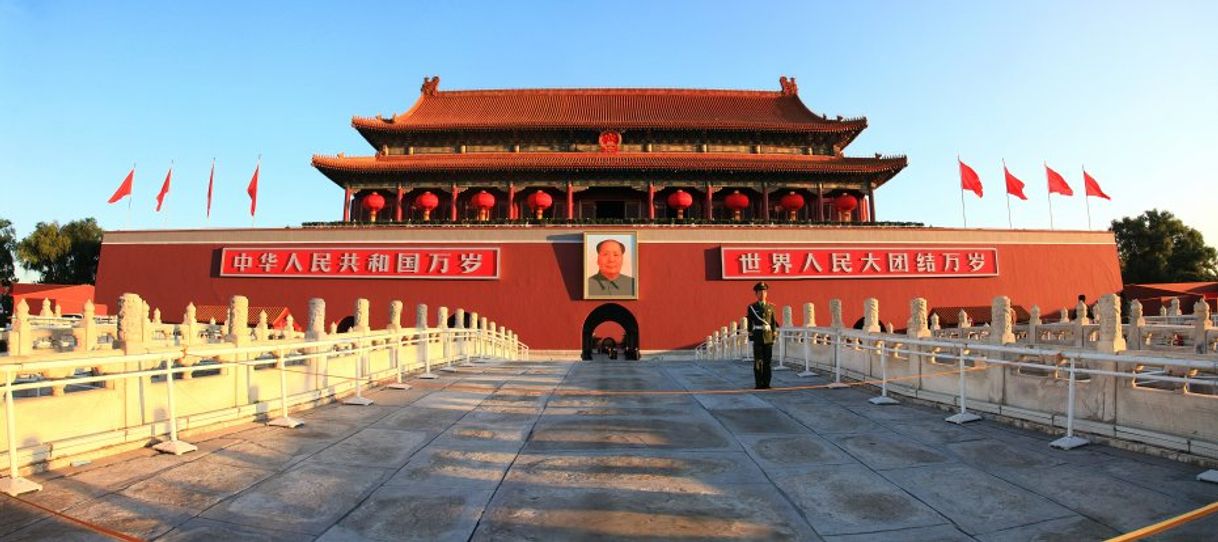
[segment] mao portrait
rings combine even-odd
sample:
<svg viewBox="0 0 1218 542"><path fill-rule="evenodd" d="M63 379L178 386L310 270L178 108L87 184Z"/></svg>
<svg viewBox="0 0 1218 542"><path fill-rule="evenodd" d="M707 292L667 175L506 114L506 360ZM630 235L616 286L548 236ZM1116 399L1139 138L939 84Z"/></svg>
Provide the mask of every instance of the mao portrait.
<svg viewBox="0 0 1218 542"><path fill-rule="evenodd" d="M637 241L635 232L600 232L584 234L584 272L585 282L584 299L637 299L637 268Z"/></svg>

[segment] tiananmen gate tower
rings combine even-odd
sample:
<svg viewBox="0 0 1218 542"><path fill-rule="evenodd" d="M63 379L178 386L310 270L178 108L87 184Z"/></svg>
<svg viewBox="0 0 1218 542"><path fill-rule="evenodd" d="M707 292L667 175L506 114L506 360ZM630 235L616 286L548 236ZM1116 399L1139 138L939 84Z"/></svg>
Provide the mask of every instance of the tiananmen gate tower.
<svg viewBox="0 0 1218 542"><path fill-rule="evenodd" d="M867 119L816 114L802 102L794 79L780 78L780 90L590 89L440 90L438 77L426 78L418 99L404 113L353 118L352 125L373 147L370 156L314 155L312 164L343 191L341 222L307 222L300 228L111 231L104 236L96 292L103 301L133 291L169 316L189 303L222 304L232 295L249 295L251 304L287 307L301 319L311 298L324 298L334 321L352 312L359 297L371 300L374 326L384 325L390 300L467 309L511 324L522 340L536 350L580 350L588 357L598 327L610 321L622 326L627 352L691 349L721 322L742 317L755 281L768 281L772 302L792 306L799 321L804 303L812 301L825 321L829 299L841 299L846 326L861 317L864 297L879 299L881 319L903 329L910 298L925 297L944 322L954 321L958 310L989 306L994 295L1007 295L1024 310L1038 304L1048 315L1073 304L1080 293L1092 299L1122 289L1115 244L1111 232L932 228L879 221L875 193L908 165L905 156L846 157L845 149L867 126Z"/></svg>

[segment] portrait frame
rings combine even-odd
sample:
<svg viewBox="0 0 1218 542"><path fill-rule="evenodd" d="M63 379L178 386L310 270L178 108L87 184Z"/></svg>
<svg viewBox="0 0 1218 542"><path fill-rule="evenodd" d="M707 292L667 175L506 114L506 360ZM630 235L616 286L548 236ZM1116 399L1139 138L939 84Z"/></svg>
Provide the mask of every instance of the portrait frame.
<svg viewBox="0 0 1218 542"><path fill-rule="evenodd" d="M639 268L637 232L628 230L616 230L614 231L585 231L583 235L582 268L581 281L583 285L583 300L637 300L639 291ZM618 277L611 281L606 280L597 246L606 241L615 241L622 245ZM609 247L604 264L608 267L605 271L612 271L613 260L612 251ZM622 278L630 279L623 283Z"/></svg>

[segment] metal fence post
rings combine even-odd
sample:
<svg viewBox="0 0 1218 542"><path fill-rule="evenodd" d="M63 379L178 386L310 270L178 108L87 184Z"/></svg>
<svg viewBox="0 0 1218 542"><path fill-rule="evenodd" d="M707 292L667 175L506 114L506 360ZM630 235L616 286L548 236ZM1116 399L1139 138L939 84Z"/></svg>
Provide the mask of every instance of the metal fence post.
<svg viewBox="0 0 1218 542"><path fill-rule="evenodd" d="M178 440L174 388L173 367L174 359L165 359L166 367L165 371L170 435L170 440L158 444L152 447L157 451L179 455L198 450L193 444Z"/></svg>
<svg viewBox="0 0 1218 542"><path fill-rule="evenodd" d="M388 385L387 389L410 390L412 386L403 382L403 372L401 362L401 352L402 335L396 335L393 340L393 346L390 352L391 362L396 374L395 382Z"/></svg>
<svg viewBox="0 0 1218 542"><path fill-rule="evenodd" d="M834 382L830 383L826 388L842 388L849 386L841 381L841 374L840 353L842 340L843 338L839 329L838 331L835 331L833 349L834 378Z"/></svg>
<svg viewBox="0 0 1218 542"><path fill-rule="evenodd" d="M899 404L899 402L888 396L888 384L887 365L888 355L887 347L884 341L878 341L876 344L880 360L881 376L881 395L869 399L870 403L876 405L888 405Z"/></svg>
<svg viewBox="0 0 1218 542"><path fill-rule="evenodd" d="M966 386L964 356L967 344L959 346L958 355L959 381L959 400L960 412L945 419L946 421L960 425L970 422L982 419L979 415L974 414L967 411L966 402Z"/></svg>
<svg viewBox="0 0 1218 542"><path fill-rule="evenodd" d="M361 351L356 361L355 390L355 395L347 398L343 402L344 405L367 406L373 404L372 400L362 396L362 384L367 372L367 368L369 361L369 350L363 350L367 348L371 349L371 345L365 345L361 342L356 345Z"/></svg>
<svg viewBox="0 0 1218 542"><path fill-rule="evenodd" d="M266 425L289 428L294 428L304 424L302 422L289 416L286 386L286 362L282 351L276 351L275 356L277 360L275 366L279 372L280 390L280 417L270 420Z"/></svg>
<svg viewBox="0 0 1218 542"><path fill-rule="evenodd" d="M1073 428L1075 409L1076 385L1075 358L1070 356L1068 384L1067 412L1066 435L1051 442L1050 446L1064 450L1068 450L1089 444L1089 440L1081 437L1075 436L1073 432Z"/></svg>
<svg viewBox="0 0 1218 542"><path fill-rule="evenodd" d="M420 360L424 366L425 372L417 377L421 379L436 379L439 377L431 372L429 349L430 337L430 332L424 328L420 328L416 336L416 346Z"/></svg>
<svg viewBox="0 0 1218 542"><path fill-rule="evenodd" d="M6 427L8 442L9 478L0 479L0 490L14 497L24 493L42 490L42 485L22 477L19 474L17 454L17 441L13 394L12 388L15 378L14 370L10 367L6 370L5 393Z"/></svg>
<svg viewBox="0 0 1218 542"><path fill-rule="evenodd" d="M816 375L810 369L810 352L812 339L810 329L805 328L803 332L804 336L804 346L803 350L804 358L804 370L797 375L801 377L807 377Z"/></svg>
<svg viewBox="0 0 1218 542"><path fill-rule="evenodd" d="M783 336L787 333L780 327L777 333L776 339L778 342L778 365L772 369L775 371L784 370L789 370L789 368L785 366L786 348L786 337Z"/></svg>

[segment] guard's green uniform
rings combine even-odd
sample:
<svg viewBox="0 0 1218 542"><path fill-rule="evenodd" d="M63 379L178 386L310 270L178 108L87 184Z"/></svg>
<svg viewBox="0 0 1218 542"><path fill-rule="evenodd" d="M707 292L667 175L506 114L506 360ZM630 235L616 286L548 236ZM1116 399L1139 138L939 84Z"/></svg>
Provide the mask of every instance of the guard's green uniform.
<svg viewBox="0 0 1218 542"><path fill-rule="evenodd" d="M753 345L755 388L760 389L766 389L770 388L771 376L772 350L778 327L775 315L775 307L772 303L758 301L749 305L746 310L746 317L748 322L750 335Z"/></svg>

